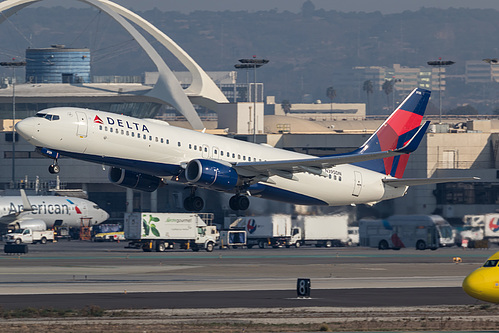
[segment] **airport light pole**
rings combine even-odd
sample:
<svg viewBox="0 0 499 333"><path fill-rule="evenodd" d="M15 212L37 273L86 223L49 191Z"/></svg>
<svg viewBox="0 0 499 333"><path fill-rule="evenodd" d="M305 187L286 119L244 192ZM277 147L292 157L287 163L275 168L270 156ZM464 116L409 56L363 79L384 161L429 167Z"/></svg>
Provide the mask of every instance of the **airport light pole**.
<svg viewBox="0 0 499 333"><path fill-rule="evenodd" d="M429 61L426 63L430 66L439 68L438 79L439 77L439 123L442 123L442 97L441 78L441 68L447 66L447 67L454 64L456 62L452 61L447 61L441 60L440 56L438 61Z"/></svg>
<svg viewBox="0 0 499 333"><path fill-rule="evenodd" d="M26 61L14 61L15 59L14 57L12 62L0 62L0 66L12 68L12 86L13 90L12 101L12 177L11 181L13 186L15 183L15 151L16 153L15 144L15 128L14 128L16 116L15 88L16 78L15 74L16 72L16 68L26 66Z"/></svg>
<svg viewBox="0 0 499 333"><path fill-rule="evenodd" d="M239 59L240 63L233 66L237 69L249 69L253 68L254 72L254 84L253 105L254 103L253 110L253 143L256 143L256 102L257 98L256 75L256 69L261 67L269 62L269 60L263 59L258 59L254 55L253 58L245 59Z"/></svg>

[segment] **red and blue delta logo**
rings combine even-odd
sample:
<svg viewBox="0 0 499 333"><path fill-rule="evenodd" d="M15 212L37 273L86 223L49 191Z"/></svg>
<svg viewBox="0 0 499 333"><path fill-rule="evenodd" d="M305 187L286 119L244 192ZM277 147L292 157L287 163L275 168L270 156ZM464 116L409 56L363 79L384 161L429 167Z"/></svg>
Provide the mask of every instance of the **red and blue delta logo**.
<svg viewBox="0 0 499 333"><path fill-rule="evenodd" d="M249 219L247 223L247 231L251 234L255 232L257 228L255 219Z"/></svg>
<svg viewBox="0 0 499 333"><path fill-rule="evenodd" d="M94 123L104 124L104 123L100 117L96 115L94 119Z"/></svg>

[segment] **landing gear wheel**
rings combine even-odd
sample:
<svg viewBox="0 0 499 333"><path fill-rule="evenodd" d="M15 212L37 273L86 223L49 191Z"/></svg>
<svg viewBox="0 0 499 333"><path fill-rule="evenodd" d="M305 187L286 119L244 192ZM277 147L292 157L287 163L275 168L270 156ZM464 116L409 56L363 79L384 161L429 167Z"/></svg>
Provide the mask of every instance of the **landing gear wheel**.
<svg viewBox="0 0 499 333"><path fill-rule="evenodd" d="M249 207L250 203L248 197L240 195L236 195L232 197L231 197L229 201L229 205L232 210L247 210Z"/></svg>
<svg viewBox="0 0 499 333"><path fill-rule="evenodd" d="M197 196L188 196L184 201L184 208L188 211L197 211L195 212L201 211L204 207L204 201L201 197Z"/></svg>
<svg viewBox="0 0 499 333"><path fill-rule="evenodd" d="M58 174L60 171L60 166L56 164L53 164L49 166L49 169L48 169L51 174Z"/></svg>
<svg viewBox="0 0 499 333"><path fill-rule="evenodd" d="M196 196L191 199L191 201L192 209L197 212L202 210L204 207L204 202L202 198L198 196Z"/></svg>

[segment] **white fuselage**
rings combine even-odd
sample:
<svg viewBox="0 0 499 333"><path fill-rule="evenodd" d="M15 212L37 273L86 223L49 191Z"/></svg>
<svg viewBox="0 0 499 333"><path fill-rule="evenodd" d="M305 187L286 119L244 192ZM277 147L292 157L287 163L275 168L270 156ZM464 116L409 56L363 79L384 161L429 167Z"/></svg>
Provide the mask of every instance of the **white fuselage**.
<svg viewBox="0 0 499 333"><path fill-rule="evenodd" d="M84 199L71 197L45 196L32 196L28 197L31 207L31 211L25 211L21 196L5 196L0 198L0 216L7 216L20 213L15 222L30 220L40 220L44 221L47 227L51 229L54 225L70 227L80 227L82 224L82 218L91 218L90 223L94 225L101 223L109 218L109 214L92 202Z"/></svg>
<svg viewBox="0 0 499 333"><path fill-rule="evenodd" d="M33 145L55 150L64 155L80 159L145 173L164 178L176 176L189 161L199 158L232 162L276 161L306 159L312 156L219 136L171 126L162 121L136 118L105 112L68 107L48 109L43 111L52 116L28 118L17 124L17 131ZM327 177L304 172L294 174L294 180L275 175L266 182L260 182L255 190L252 186L249 191L254 196L299 204L338 205L372 203L405 195L407 187L403 186L397 188L385 185L381 179L391 177L353 165L345 164L326 169Z"/></svg>

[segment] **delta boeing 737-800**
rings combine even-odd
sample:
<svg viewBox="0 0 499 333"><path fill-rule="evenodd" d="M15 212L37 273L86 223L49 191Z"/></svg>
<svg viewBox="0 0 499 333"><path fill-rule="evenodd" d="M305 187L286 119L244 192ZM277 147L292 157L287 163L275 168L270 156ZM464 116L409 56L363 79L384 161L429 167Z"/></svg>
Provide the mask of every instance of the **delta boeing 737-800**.
<svg viewBox="0 0 499 333"><path fill-rule="evenodd" d="M191 195L184 200L184 207L190 211L200 211L204 205L203 199L195 194L197 187L232 193L229 204L233 210L246 210L249 206L248 195L302 205L331 205L370 204L403 196L410 185L418 185L461 180L459 179L402 179L410 153L417 149L430 123L421 124L431 92L418 88L413 91L361 147L350 153L338 155L319 157L278 149L267 145L256 144L171 126L162 120L140 119L113 113L70 107L49 108L19 122L15 126L18 133L45 155L56 161L48 168L51 173L60 172L57 160L60 155L110 166L109 176L110 182L130 188L153 192L164 182L171 181L184 183L191 187Z"/></svg>

